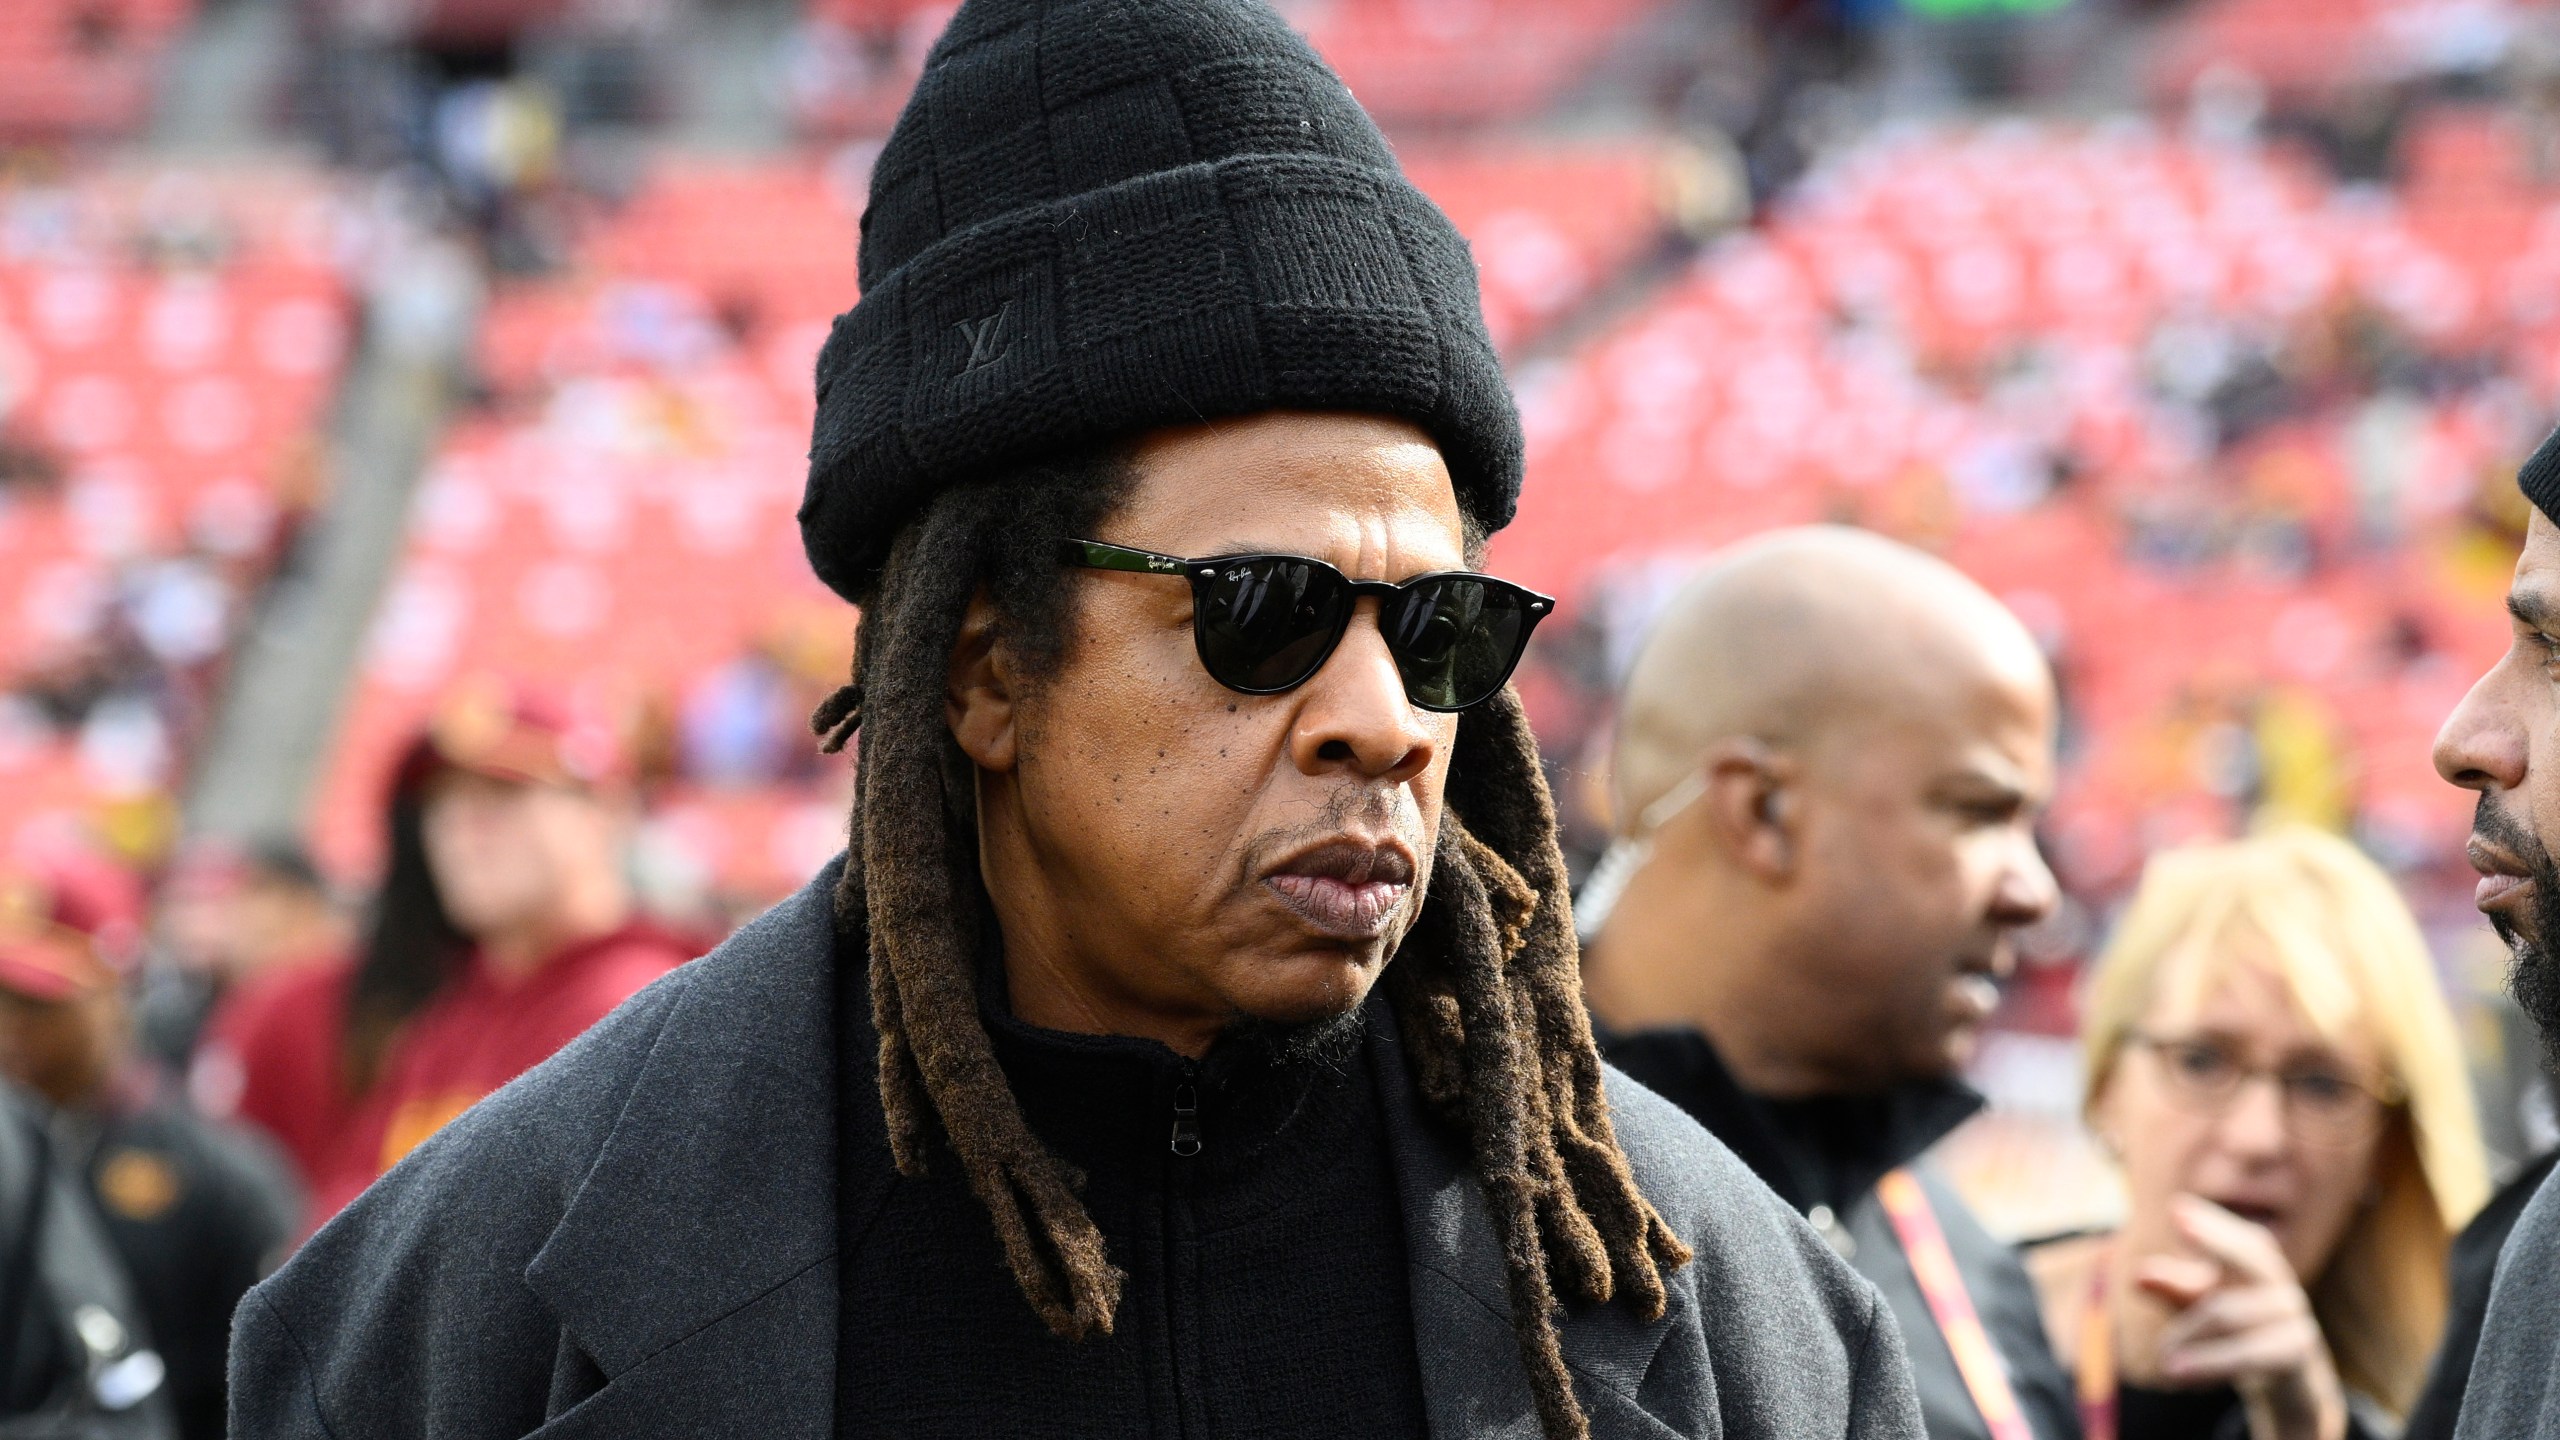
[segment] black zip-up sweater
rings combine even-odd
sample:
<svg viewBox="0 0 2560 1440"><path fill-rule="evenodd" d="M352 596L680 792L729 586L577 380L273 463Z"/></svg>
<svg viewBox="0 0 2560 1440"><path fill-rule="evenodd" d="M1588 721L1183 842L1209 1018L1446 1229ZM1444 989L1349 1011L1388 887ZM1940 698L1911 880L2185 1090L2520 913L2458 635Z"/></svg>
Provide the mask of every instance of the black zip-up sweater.
<svg viewBox="0 0 2560 1440"><path fill-rule="evenodd" d="M986 1215L946 1149L923 1180L902 1181L862 1236L843 1236L839 1436L1273 1437L1423 1434L1424 1424L1400 1216L1375 1086L1353 1033L1334 1060L1278 1059L1264 1046L1225 1041L1197 1064L1152 1041L1062 1034L987 1015L996 1050L1034 1131L1087 1177L1084 1196L1127 1280L1112 1334L1075 1344L1052 1337L1018 1291Z"/></svg>

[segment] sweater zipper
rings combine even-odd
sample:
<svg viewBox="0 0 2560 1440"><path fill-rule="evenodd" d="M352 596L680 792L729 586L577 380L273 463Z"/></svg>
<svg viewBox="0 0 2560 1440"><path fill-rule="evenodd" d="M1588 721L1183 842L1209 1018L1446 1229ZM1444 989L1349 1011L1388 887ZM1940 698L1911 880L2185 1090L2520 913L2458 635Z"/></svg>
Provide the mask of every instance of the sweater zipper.
<svg viewBox="0 0 2560 1440"><path fill-rule="evenodd" d="M1196 1081L1187 1077L1173 1088L1173 1119L1169 1147L1173 1155L1185 1159L1196 1156L1203 1145L1198 1122L1198 1093Z"/></svg>
<svg viewBox="0 0 2560 1440"><path fill-rule="evenodd" d="M1195 1180L1194 1163L1204 1144L1199 1114L1199 1072L1196 1063L1186 1062L1172 1087L1168 1169L1164 1191L1163 1237L1166 1245L1168 1372L1172 1382L1176 1435L1187 1436L1201 1433L1190 1383L1198 1356L1197 1320L1188 1299L1197 1293L1191 1244L1193 1238L1192 1191Z"/></svg>

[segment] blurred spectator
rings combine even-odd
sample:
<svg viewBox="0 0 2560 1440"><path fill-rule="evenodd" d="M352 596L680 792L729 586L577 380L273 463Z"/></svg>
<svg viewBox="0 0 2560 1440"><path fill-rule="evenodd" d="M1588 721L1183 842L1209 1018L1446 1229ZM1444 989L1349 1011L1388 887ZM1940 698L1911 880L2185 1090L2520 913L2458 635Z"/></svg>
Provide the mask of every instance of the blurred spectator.
<svg viewBox="0 0 2560 1440"><path fill-rule="evenodd" d="M177 1434L167 1407L165 1363L149 1344L124 1266L64 1173L46 1134L40 1107L12 1085L0 1081L0 1433L16 1436L79 1436L86 1440L167 1440Z"/></svg>
<svg viewBox="0 0 2560 1440"><path fill-rule="evenodd" d="M2014 960L2015 932L2046 917L2057 897L2032 829L2052 784L2055 698L2045 659L2024 627L1985 592L1944 563L1880 538L1837 528L1782 531L1731 551L1673 601L1628 678L1614 765L1621 839L1585 888L1584 925L1598 925L1584 973L1609 1058L1714 1131L1886 1295L1903 1330L1930 1435L1941 1440L2029 1431L2045 1440L2077 1435L2069 1384L2045 1341L2032 1288L2013 1251L1984 1232L1955 1190L1918 1157L1984 1104L1958 1077Z"/></svg>
<svg viewBox="0 0 2560 1440"><path fill-rule="evenodd" d="M266 1150L191 1113L136 1054L124 981L138 941L139 904L129 877L89 857L63 856L0 881L0 1069L48 1102L57 1161L82 1183L130 1276L138 1305L167 1368L167 1388L184 1440L218 1440L225 1427L225 1370L230 1317L240 1298L277 1261L294 1230L299 1204L280 1161Z"/></svg>
<svg viewBox="0 0 2560 1440"><path fill-rule="evenodd" d="M267 1016L243 1019L244 1115L268 1110L261 1073L291 1077L275 1099L299 1112L274 1123L313 1167L317 1218L330 1216L436 1129L567 1042L695 950L636 916L624 866L630 808L614 742L599 729L579 727L556 702L494 683L460 687L402 761L393 784L391 856L366 947L351 971L308 969ZM326 1064L340 1078L315 1092L300 1087ZM332 1097L351 1097L351 1108L333 1115ZM311 1145L311 1131L335 1130Z"/></svg>
<svg viewBox="0 0 2560 1440"><path fill-rule="evenodd" d="M2156 857L2092 979L2084 1033L2087 1118L2123 1167L2128 1209L2116 1233L2043 1245L2031 1255L2054 1342L2074 1359L2082 1402L2110 1412L2123 1440L2256 1440L2393 1434L2419 1387L2447 1316L2445 1264L2451 1232L2478 1208L2487 1190L2486 1165L2458 1036L2419 929L2387 876L2346 841L2298 827Z"/></svg>
<svg viewBox="0 0 2560 1440"><path fill-rule="evenodd" d="M307 853L293 842L235 842L214 837L185 845L163 874L157 889L157 961L146 968L137 1006L138 1027L146 1051L173 1073L189 1074L206 1020L226 994L263 973L322 958L343 958L350 940L345 914ZM228 1112L230 1103L209 1107Z"/></svg>

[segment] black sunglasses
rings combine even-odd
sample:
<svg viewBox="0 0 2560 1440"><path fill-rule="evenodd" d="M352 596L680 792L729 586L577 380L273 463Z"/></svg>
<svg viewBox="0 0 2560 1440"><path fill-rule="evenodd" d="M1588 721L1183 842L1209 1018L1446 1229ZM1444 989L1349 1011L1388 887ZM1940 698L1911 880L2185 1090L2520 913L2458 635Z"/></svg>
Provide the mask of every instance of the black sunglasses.
<svg viewBox="0 0 2560 1440"><path fill-rule="evenodd" d="M1312 678L1338 646L1361 595L1378 596L1380 627L1412 704L1441 713L1464 710L1494 696L1515 669L1534 627L1554 609L1554 599L1490 576L1464 571L1431 572L1397 583L1351 580L1330 564L1301 555L1257 554L1190 560L1100 542L1069 540L1063 550L1065 562L1083 568L1186 577L1194 590L1194 645L1206 671L1226 688L1254 695L1285 692Z"/></svg>

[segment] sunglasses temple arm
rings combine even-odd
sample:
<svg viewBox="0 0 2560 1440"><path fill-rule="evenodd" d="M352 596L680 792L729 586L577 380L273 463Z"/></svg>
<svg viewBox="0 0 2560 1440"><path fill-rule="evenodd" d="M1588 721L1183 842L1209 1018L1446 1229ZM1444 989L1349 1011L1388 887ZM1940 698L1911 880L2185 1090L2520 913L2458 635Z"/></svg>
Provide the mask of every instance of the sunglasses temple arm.
<svg viewBox="0 0 2560 1440"><path fill-rule="evenodd" d="M1187 574L1188 563L1180 558L1099 542L1069 539L1061 545L1061 558L1068 563L1086 568L1148 574Z"/></svg>

